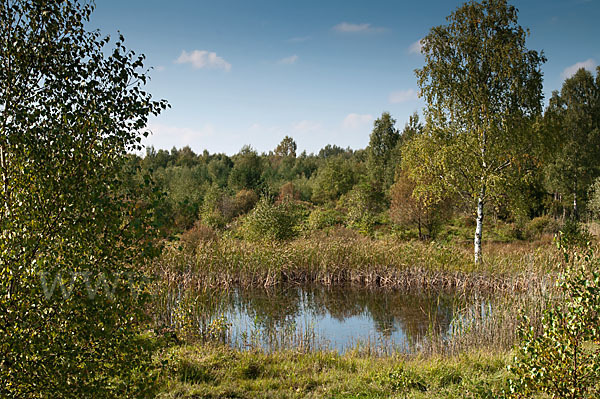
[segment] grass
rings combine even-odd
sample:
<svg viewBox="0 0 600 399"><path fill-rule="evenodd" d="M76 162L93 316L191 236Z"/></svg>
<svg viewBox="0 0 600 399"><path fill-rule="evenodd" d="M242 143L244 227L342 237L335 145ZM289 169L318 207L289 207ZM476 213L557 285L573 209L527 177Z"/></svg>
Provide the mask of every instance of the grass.
<svg viewBox="0 0 600 399"><path fill-rule="evenodd" d="M322 352L300 353L296 351L281 351L267 354L262 352L240 352L223 346L205 345L171 347L157 356L157 362L162 364L162 392L157 398L389 398L498 398L506 387L508 372L506 366L511 360L510 353L479 351L465 352L458 356L408 357L399 356L377 357L365 357L355 353L339 354L332 352Z"/></svg>
<svg viewBox="0 0 600 399"><path fill-rule="evenodd" d="M557 264L558 256L547 241L542 243L488 244L485 249L485 263L478 265L473 264L471 249L467 246L415 241L403 242L391 238L373 239L350 233L329 235L316 235L283 243L271 242L254 243L226 237L200 241L191 249L183 250L173 247L167 249L162 257L149 266L150 272L158 276L163 284L175 284L181 287L266 287L283 283L316 283L324 285L355 284L366 286L410 289L417 288L476 290L493 291L501 290L514 292L523 291L545 279L552 270L549 265Z"/></svg>

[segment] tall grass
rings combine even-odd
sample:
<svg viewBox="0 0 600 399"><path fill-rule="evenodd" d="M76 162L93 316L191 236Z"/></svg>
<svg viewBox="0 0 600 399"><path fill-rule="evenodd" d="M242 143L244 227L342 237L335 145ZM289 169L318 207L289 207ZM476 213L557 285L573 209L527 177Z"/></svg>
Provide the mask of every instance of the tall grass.
<svg viewBox="0 0 600 399"><path fill-rule="evenodd" d="M371 239L366 237L349 235L345 236L319 236L299 239L285 243L254 243L227 237L199 242L193 250L184 250L174 247L167 248L162 257L148 266L150 272L159 278L162 284L175 284L183 289L191 288L266 287L283 283L356 284L365 286L409 289L414 288L451 288L463 290L506 291L525 291L551 276L553 272L552 266L558 262L558 254L547 245L534 250L531 245L517 244L489 245L484 264L477 265L473 263L471 250L467 247L413 241L402 242L391 239Z"/></svg>

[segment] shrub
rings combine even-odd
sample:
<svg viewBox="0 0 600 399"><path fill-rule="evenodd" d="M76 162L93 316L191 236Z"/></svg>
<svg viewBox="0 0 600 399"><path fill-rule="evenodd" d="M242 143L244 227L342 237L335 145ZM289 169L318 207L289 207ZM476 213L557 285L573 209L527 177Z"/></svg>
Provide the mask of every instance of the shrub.
<svg viewBox="0 0 600 399"><path fill-rule="evenodd" d="M389 212L390 219L397 224L407 226L416 226L420 239L431 238L435 237L442 223L449 216L449 201L426 201L422 198L415 197L414 192L416 185L408 176L404 171L397 176L396 182L391 187L389 191L391 201Z"/></svg>
<svg viewBox="0 0 600 399"><path fill-rule="evenodd" d="M236 216L242 214L246 213L253 209L256 204L258 200L257 194L251 190L243 189L238 191L235 197L235 200Z"/></svg>
<svg viewBox="0 0 600 399"><path fill-rule="evenodd" d="M207 191L204 198L203 204L200 211L200 218L205 224L213 228L223 228L236 217L240 213L240 209L249 208L251 209L252 197L253 192L246 190L241 190L242 194L233 198L226 192L214 184Z"/></svg>
<svg viewBox="0 0 600 399"><path fill-rule="evenodd" d="M186 248L193 250L202 242L215 240L217 237L216 233L211 227L204 224L200 221L196 221L193 227L188 230L181 235L181 241Z"/></svg>
<svg viewBox="0 0 600 399"><path fill-rule="evenodd" d="M586 398L597 397L600 393L600 387L597 383L600 379L600 275L598 271L599 261L588 247L583 253L574 252L564 249L565 265L566 270L559 283L563 298L548 307L542 319L540 331L536 331L526 320L519 330L520 344L517 349L514 364L511 368L514 375L510 382L512 394L517 397L542 392L554 397L567 398Z"/></svg>
<svg viewBox="0 0 600 399"><path fill-rule="evenodd" d="M306 211L302 205L296 202L288 201L284 201L276 204L272 202L267 198L263 197L258 202L255 208L246 217L241 227L241 231L244 238L252 241L273 240L288 240L298 235L302 221L306 218Z"/></svg>
<svg viewBox="0 0 600 399"><path fill-rule="evenodd" d="M368 184L358 184L339 200L340 205L346 209L346 222L348 226L358 229L361 233L369 235L373 233L376 220L376 215L380 205L376 198L376 194Z"/></svg>
<svg viewBox="0 0 600 399"><path fill-rule="evenodd" d="M559 229L559 225L557 221L553 218L547 215L543 216L537 217L528 222L524 228L525 238L538 238L544 234L554 234L558 233Z"/></svg>
<svg viewBox="0 0 600 399"><path fill-rule="evenodd" d="M300 193L292 182L288 182L281 186L278 197L277 202L300 200Z"/></svg>
<svg viewBox="0 0 600 399"><path fill-rule="evenodd" d="M560 233L560 239L563 244L569 247L584 247L590 242L592 238L586 227L574 219L567 219L561 228Z"/></svg>
<svg viewBox="0 0 600 399"><path fill-rule="evenodd" d="M343 214L335 209L329 209L317 208L312 211L308 217L307 223L310 230L319 230L341 224L343 223Z"/></svg>

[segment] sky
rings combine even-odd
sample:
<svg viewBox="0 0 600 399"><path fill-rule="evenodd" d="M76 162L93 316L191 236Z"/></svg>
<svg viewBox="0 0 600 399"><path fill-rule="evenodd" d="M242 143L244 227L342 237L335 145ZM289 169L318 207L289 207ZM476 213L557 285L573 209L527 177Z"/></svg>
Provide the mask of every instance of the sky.
<svg viewBox="0 0 600 399"><path fill-rule="evenodd" d="M414 111L421 113L425 104L419 98L414 70L423 66L424 58L419 51L418 41L433 27L447 23L445 18L464 2L450 0L422 1L244 0L185 1L181 0L96 0L96 7L88 27L113 36L121 32L129 49L145 54L151 80L146 87L155 99L166 99L172 107L148 122L152 133L143 143L158 149L180 148L188 145L196 152L236 154L246 143L261 153L273 150L286 135L292 137L298 145L298 151L317 152L328 143L358 149L367 147L374 120L384 112L390 112L400 130ZM545 102L554 90L559 90L564 80L580 67L592 70L600 63L600 0L514 0L509 3L517 7L520 25L530 30L526 47L544 52L548 60L543 67Z"/></svg>

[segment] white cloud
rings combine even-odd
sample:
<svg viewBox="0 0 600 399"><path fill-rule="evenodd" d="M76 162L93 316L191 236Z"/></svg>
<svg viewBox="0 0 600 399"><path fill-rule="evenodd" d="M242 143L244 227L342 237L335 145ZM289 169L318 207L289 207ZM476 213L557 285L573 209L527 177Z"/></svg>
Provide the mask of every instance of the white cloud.
<svg viewBox="0 0 600 399"><path fill-rule="evenodd" d="M423 44L422 39L419 40L411 44L409 48L409 53L416 54L421 54Z"/></svg>
<svg viewBox="0 0 600 399"><path fill-rule="evenodd" d="M165 66L161 65L160 65L155 68L157 72L163 72L166 68Z"/></svg>
<svg viewBox="0 0 600 399"><path fill-rule="evenodd" d="M579 69L583 68L592 72L594 71L597 65L596 61L592 59L588 59L588 60L581 62L576 63L564 69L562 73L563 80L564 79L566 79L574 75Z"/></svg>
<svg viewBox="0 0 600 399"><path fill-rule="evenodd" d="M389 94L389 102L392 103L401 103L415 100L418 98L417 93L414 89L409 89L405 90L395 91Z"/></svg>
<svg viewBox="0 0 600 399"><path fill-rule="evenodd" d="M285 65L291 65L296 63L299 58L297 55L293 55L288 57L283 58L278 61L278 64Z"/></svg>
<svg viewBox="0 0 600 399"><path fill-rule="evenodd" d="M373 120L373 116L369 114L361 114L351 113L346 116L342 122L342 128L346 130L357 130L366 126L370 124Z"/></svg>
<svg viewBox="0 0 600 399"><path fill-rule="evenodd" d="M342 22L334 26L332 30L342 33L368 33L381 32L386 29L379 27L374 27L367 23L357 24L350 23L346 22Z"/></svg>
<svg viewBox="0 0 600 399"><path fill-rule="evenodd" d="M195 50L190 53L184 50L175 62L179 64L189 63L196 69L206 68L215 69L221 69L227 71L231 71L231 64L226 61L215 53L203 50Z"/></svg>

